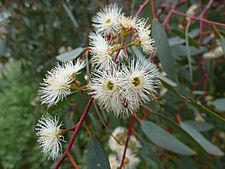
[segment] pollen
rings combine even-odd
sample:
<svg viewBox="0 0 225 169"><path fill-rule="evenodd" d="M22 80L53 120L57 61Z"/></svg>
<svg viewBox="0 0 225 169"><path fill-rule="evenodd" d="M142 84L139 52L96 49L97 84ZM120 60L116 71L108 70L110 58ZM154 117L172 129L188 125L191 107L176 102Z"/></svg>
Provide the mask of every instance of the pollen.
<svg viewBox="0 0 225 169"><path fill-rule="evenodd" d="M112 90L116 87L115 86L113 82L109 80L109 82L108 80L105 84L106 89L111 90Z"/></svg>
<svg viewBox="0 0 225 169"><path fill-rule="evenodd" d="M136 77L132 78L132 79L131 83L136 87L140 87L142 84L142 78L140 77Z"/></svg>
<svg viewBox="0 0 225 169"><path fill-rule="evenodd" d="M112 25L113 23L112 19L110 18L106 18L105 20L105 24L108 25Z"/></svg>

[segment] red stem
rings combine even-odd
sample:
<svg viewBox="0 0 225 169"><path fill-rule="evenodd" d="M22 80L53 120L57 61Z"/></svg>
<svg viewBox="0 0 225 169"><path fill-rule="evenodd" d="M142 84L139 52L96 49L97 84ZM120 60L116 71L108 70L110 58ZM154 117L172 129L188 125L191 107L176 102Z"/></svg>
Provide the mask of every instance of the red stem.
<svg viewBox="0 0 225 169"><path fill-rule="evenodd" d="M71 153L67 153L68 157L68 158L75 169L80 169L79 166L78 166L73 158Z"/></svg>
<svg viewBox="0 0 225 169"><path fill-rule="evenodd" d="M156 53L156 49L155 48L151 54L150 54L148 59L150 63L152 63L154 59L154 57Z"/></svg>
<svg viewBox="0 0 225 169"><path fill-rule="evenodd" d="M121 50L120 48L115 55L113 60L115 63L117 59Z"/></svg>
<svg viewBox="0 0 225 169"><path fill-rule="evenodd" d="M188 17L191 19L198 20L208 24L210 24L218 26L225 27L225 24L212 21L202 18L189 15L186 14L176 10L174 10L173 13L174 13L181 16Z"/></svg>
<svg viewBox="0 0 225 169"><path fill-rule="evenodd" d="M200 17L200 19L203 19L204 15L207 14L207 13L213 2L213 0L210 0L206 6L201 13L199 17ZM199 38L200 42L201 44L203 40L203 38L202 34L203 36L204 22L202 20L200 22L200 40Z"/></svg>
<svg viewBox="0 0 225 169"><path fill-rule="evenodd" d="M80 118L79 122L75 125L77 125L72 136L71 137L66 149L62 156L57 162L54 168L54 169L58 169L68 154L69 154L73 144L80 130L85 119L92 104L94 99L95 98L91 97L81 117Z"/></svg>
<svg viewBox="0 0 225 169"><path fill-rule="evenodd" d="M123 155L119 169L122 169L124 162L125 157L127 148L128 146L129 140L131 135L134 122L135 118L135 113L133 113L130 119L129 127L128 130L127 137L124 150Z"/></svg>
<svg viewBox="0 0 225 169"><path fill-rule="evenodd" d="M154 0L151 0L151 8L152 18L155 19L156 18L154 6Z"/></svg>
<svg viewBox="0 0 225 169"><path fill-rule="evenodd" d="M172 7L169 13L165 19L162 25L163 27L167 27L168 24L171 17L172 16L175 9L177 5L176 0L174 0L172 6Z"/></svg>
<svg viewBox="0 0 225 169"><path fill-rule="evenodd" d="M138 10L135 15L135 17L138 17L140 14L144 9L150 2L150 0L145 0L143 4L141 5L140 6Z"/></svg>
<svg viewBox="0 0 225 169"><path fill-rule="evenodd" d="M203 73L204 90L206 92L208 85L208 73L205 67L205 60L203 56L203 54L201 54L199 60L199 64L201 69ZM207 13L211 6L213 2L213 0L210 0L206 6L201 13L199 17L200 17L200 19L204 19L203 18ZM200 23L200 34L199 39L201 45L203 42L203 38L204 26L204 22L201 20Z"/></svg>

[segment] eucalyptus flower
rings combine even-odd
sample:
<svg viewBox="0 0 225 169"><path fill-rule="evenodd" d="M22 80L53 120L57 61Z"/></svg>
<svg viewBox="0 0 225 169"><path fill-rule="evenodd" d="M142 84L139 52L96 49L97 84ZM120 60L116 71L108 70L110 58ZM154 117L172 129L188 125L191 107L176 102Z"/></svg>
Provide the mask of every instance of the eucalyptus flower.
<svg viewBox="0 0 225 169"><path fill-rule="evenodd" d="M79 72L85 65L84 61L81 63L79 59L78 59L76 63L74 65L73 61L65 62L64 61L61 65L59 64L54 68L52 70L48 71L46 77L42 80L44 81L41 85L39 92L41 98L41 102L42 104L46 104L49 106L55 105L58 101L62 100L71 93L71 88L73 84L73 83L76 79L76 75L80 73Z"/></svg>
<svg viewBox="0 0 225 169"><path fill-rule="evenodd" d="M99 10L96 15L93 19L93 25L96 31L104 35L117 32L119 28L119 22L122 15L121 11L116 4L112 4L107 6L106 5L103 9Z"/></svg>
<svg viewBox="0 0 225 169"><path fill-rule="evenodd" d="M123 127L118 127L114 129L112 135L114 136L110 136L108 143L109 147L112 151L117 152L122 151L120 150L124 148L127 137L127 129ZM135 136L131 135L129 140L128 147L129 148L134 152L137 152L137 148L140 148L141 146L140 142L139 142Z"/></svg>
<svg viewBox="0 0 225 169"><path fill-rule="evenodd" d="M153 38L152 40L150 33L151 35L151 31L150 27L152 26L148 25L147 24L147 20L143 19L139 19L137 22L136 27L138 38L138 39L140 42L142 48L145 53L149 54L153 52L155 48L154 49L154 44L155 42Z"/></svg>
<svg viewBox="0 0 225 169"><path fill-rule="evenodd" d="M112 112L115 116L122 116L123 114L124 105L122 104L123 102L121 95L122 96L121 91L122 93L121 86L121 79L120 72L116 67L115 65L111 67L111 70L100 70L98 69L93 72L90 84L91 92L88 94L91 94L96 100L101 107L108 112Z"/></svg>
<svg viewBox="0 0 225 169"><path fill-rule="evenodd" d="M39 137L38 140L39 143L43 153L47 154L48 156L54 160L59 154L62 148L61 141L64 141L63 136L61 133L63 131L60 129L63 124L61 123L59 123L59 121L57 117L53 117L49 114L45 114L47 115L43 115L39 121L36 127L36 131L37 131L36 135Z"/></svg>
<svg viewBox="0 0 225 169"><path fill-rule="evenodd" d="M123 169L136 169L140 162L140 158L128 148L127 148L123 164ZM118 154L118 158L120 162L121 162L123 155L124 152L122 151L121 150Z"/></svg>
<svg viewBox="0 0 225 169"><path fill-rule="evenodd" d="M113 47L109 42L105 40L105 39L101 34L97 33L92 33L89 35L91 50L92 48L92 56L93 54L92 60L93 64L98 66L101 69L105 69L103 68L109 69L113 62L111 54L111 50Z"/></svg>
<svg viewBox="0 0 225 169"><path fill-rule="evenodd" d="M124 91L123 93L126 98L128 102L128 109L134 109L135 112L139 107L139 106L155 97L157 87L158 89L159 87L159 81L157 78L159 74L159 73L155 65L151 63L149 63L149 61L144 58L138 57L135 61L135 59L131 60L130 65L128 66L124 64L122 67L123 73L123 80L122 84Z"/></svg>

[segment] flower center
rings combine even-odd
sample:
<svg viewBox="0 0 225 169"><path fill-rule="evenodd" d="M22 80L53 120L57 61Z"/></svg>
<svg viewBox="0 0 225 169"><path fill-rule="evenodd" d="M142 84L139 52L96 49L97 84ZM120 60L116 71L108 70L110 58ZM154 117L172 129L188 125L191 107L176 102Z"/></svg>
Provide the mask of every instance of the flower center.
<svg viewBox="0 0 225 169"><path fill-rule="evenodd" d="M63 137L63 135L61 131L57 132L55 135L58 139L62 137Z"/></svg>
<svg viewBox="0 0 225 169"><path fill-rule="evenodd" d="M105 20L105 24L108 26L112 25L113 23L112 19L110 18L106 18Z"/></svg>
<svg viewBox="0 0 225 169"><path fill-rule="evenodd" d="M113 82L109 80L109 82L108 80L105 84L106 89L110 90L114 90L115 86Z"/></svg>
<svg viewBox="0 0 225 169"><path fill-rule="evenodd" d="M140 77L134 77L133 79L132 77L131 83L136 87L141 87L142 85L143 79Z"/></svg>

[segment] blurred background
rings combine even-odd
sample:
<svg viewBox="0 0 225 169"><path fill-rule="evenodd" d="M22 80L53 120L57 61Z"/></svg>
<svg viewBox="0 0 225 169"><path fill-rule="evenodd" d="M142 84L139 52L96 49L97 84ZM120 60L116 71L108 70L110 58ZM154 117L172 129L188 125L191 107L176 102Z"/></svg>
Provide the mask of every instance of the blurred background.
<svg viewBox="0 0 225 169"><path fill-rule="evenodd" d="M60 54L71 50L80 46L85 47L88 43L88 37L91 27L91 20L97 10L112 1L99 0L2 0L0 2L0 169L42 169L52 168L54 162L42 154L38 146L34 128L41 115L47 112L47 108L40 105L38 94L38 87L46 72L56 65L57 61L56 56ZM197 168L206 169L225 169L225 158L208 155L204 155L192 157L179 156L160 150L151 155L150 150L144 155L139 154L142 160L139 169L147 168L186 169L193 169ZM225 101L220 99L225 97L225 69L224 54L220 52L219 56L206 57L206 68L209 74L208 87L203 99L202 95L205 86L198 86L192 97L199 100L224 116ZM179 73L179 80L184 92L191 87L192 82L189 78L185 45L180 41L183 39L180 33L184 32L186 23L184 18L176 15L169 23L170 27L167 31L178 71ZM66 127L72 126L79 117L84 107L88 97L86 95L69 97L70 104L61 103L55 107L48 110L51 114L56 114L60 116ZM203 115L203 117L194 107L188 107L183 110L182 118L186 120L207 121L214 126L208 131L203 135L219 147L223 152L225 149L225 126L209 119ZM204 43L198 48L191 44L191 53L193 65L193 80L196 81L200 78L202 73L198 65L197 60L198 55L203 52L208 53L218 47L218 37L214 29L210 28L205 32ZM107 142L109 136L94 109L91 109L87 121L93 135L100 139L100 142L104 144L106 152L108 151ZM178 100L171 100L171 94L166 94L164 98L159 99L158 105L150 105L161 113L163 113L171 119L175 117L179 104L175 104ZM89 136L83 128L76 143L77 146L73 153L75 157L82 167L80 168L86 168L86 157L87 151L86 146L89 140ZM208 14L208 19L225 24L225 4L223 0L215 0ZM120 7L123 7L127 14L134 14L143 0L127 0L125 1L117 1ZM108 124L112 129L118 126L127 126L129 120L117 119L108 115L103 115L107 120ZM176 9L186 13L190 6L197 4L201 10L207 3L207 0L199 1L191 0ZM193 21L189 30L192 34L194 40L199 34L199 24ZM142 17L151 17L150 4L142 13ZM163 10L159 20L163 21L169 10ZM160 5L166 1L158 0L155 3L155 9L159 9ZM218 28L221 35L225 36L225 29L222 27ZM70 163L65 163L62 168L71 168ZM168 4L173 1L167 0ZM105 132L103 137L101 132Z"/></svg>

